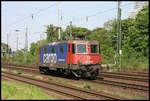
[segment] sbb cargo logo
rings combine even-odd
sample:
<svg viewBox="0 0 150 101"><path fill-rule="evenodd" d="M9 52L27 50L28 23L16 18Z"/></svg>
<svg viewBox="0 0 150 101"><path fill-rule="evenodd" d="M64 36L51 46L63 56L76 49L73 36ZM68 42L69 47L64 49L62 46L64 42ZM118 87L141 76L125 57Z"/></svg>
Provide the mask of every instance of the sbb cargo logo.
<svg viewBox="0 0 150 101"><path fill-rule="evenodd" d="M56 63L57 59L57 55L55 53L53 54L44 54L43 58L43 62L46 63Z"/></svg>

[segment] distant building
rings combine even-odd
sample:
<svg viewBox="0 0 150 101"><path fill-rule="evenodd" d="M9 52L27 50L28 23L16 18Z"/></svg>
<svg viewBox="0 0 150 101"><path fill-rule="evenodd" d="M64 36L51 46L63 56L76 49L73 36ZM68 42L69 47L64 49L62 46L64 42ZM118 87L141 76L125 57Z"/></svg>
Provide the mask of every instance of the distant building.
<svg viewBox="0 0 150 101"><path fill-rule="evenodd" d="M137 13L144 7L142 6L148 5L150 3L147 1L135 1L133 9L128 12L128 17L131 18L135 18Z"/></svg>

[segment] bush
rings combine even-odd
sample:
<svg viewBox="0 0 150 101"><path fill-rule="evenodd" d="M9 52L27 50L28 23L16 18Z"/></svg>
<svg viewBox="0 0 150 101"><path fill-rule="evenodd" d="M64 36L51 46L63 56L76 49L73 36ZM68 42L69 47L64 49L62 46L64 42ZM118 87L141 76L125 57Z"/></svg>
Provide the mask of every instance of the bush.
<svg viewBox="0 0 150 101"><path fill-rule="evenodd" d="M17 74L22 74L22 72L23 71L19 70L18 69Z"/></svg>
<svg viewBox="0 0 150 101"><path fill-rule="evenodd" d="M91 89L90 85L86 84L85 83L83 87L86 88Z"/></svg>
<svg viewBox="0 0 150 101"><path fill-rule="evenodd" d="M6 61L6 55L2 56L1 55L2 61Z"/></svg>
<svg viewBox="0 0 150 101"><path fill-rule="evenodd" d="M122 67L126 67L135 68L148 68L148 63L149 65L148 59L145 59L141 57L137 58L133 57L130 58L122 57Z"/></svg>

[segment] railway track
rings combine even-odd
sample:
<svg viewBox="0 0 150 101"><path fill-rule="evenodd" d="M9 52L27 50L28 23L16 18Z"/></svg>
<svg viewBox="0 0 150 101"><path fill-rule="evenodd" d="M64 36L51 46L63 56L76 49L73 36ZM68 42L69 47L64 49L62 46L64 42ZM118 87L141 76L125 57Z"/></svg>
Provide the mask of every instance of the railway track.
<svg viewBox="0 0 150 101"><path fill-rule="evenodd" d="M96 99L99 100L97 99L108 100L122 100L127 98L125 98L114 95L109 94L101 92L97 92L94 90L85 89L72 86L68 85L64 85L63 83L60 83L52 81L50 82L33 78L31 77L23 76L7 72L2 72L2 74L1 74L3 79L10 79L21 82L34 85L43 89L52 91L63 95L66 96L70 97L74 99L88 100L92 99Z"/></svg>
<svg viewBox="0 0 150 101"><path fill-rule="evenodd" d="M135 76L133 76L126 74L127 75L123 74L119 73L121 74L117 73L119 74L115 73L110 73L112 72L108 73L102 73L104 72L100 73L101 78L102 77L115 78L119 79L130 80L144 82L149 82L149 78L147 77Z"/></svg>
<svg viewBox="0 0 150 101"><path fill-rule="evenodd" d="M129 72L131 73L127 72L129 73L125 72L101 72L101 73L106 74L110 74L111 73L112 74L119 75L123 75L127 76L125 75L132 76L136 76L145 77L149 77L149 73L144 73L140 72L142 73L136 72Z"/></svg>
<svg viewBox="0 0 150 101"><path fill-rule="evenodd" d="M124 73L116 72L101 72L100 75L100 77L104 77L115 78L129 80L137 81L144 82L149 82L149 75L137 74ZM21 65L21 69L25 71L27 71L39 73L39 70L34 68L33 70L33 68L23 67ZM9 65L3 64L2 66L15 68L16 69L20 69L20 67L16 66Z"/></svg>
<svg viewBox="0 0 150 101"><path fill-rule="evenodd" d="M37 69L26 67L20 66L10 65L6 64L2 64L2 67L12 69L16 69L30 72L39 73L39 70Z"/></svg>
<svg viewBox="0 0 150 101"><path fill-rule="evenodd" d="M147 86L136 84L126 83L115 81L102 79L102 77L101 76L97 77L97 80L93 80L88 82L92 82L96 83L109 85L121 87L126 88L139 90L144 91L149 91L149 86ZM17 67L15 66L3 65L7 68L20 69L24 71L27 71L35 73L39 73L38 69L34 69L25 67ZM112 77L114 77L113 75Z"/></svg>
<svg viewBox="0 0 150 101"><path fill-rule="evenodd" d="M144 91L149 91L149 86L145 86L136 84L125 83L121 82L116 81L118 82L110 80L103 80L102 77L97 77L97 80L90 81L93 82L100 84L113 85L114 86L126 88L139 90Z"/></svg>

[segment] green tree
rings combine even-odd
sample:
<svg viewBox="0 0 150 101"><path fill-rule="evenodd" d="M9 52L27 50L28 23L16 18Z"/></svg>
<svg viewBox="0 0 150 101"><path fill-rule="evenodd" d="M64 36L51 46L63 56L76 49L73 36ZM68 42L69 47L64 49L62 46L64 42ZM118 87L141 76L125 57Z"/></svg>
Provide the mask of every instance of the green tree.
<svg viewBox="0 0 150 101"><path fill-rule="evenodd" d="M123 48L126 50L131 51L127 54L131 56L133 55L137 58L142 57L147 57L148 59L149 55L149 36L148 29L149 21L148 6L146 6L137 13L139 14L137 14L135 19L128 19L126 20L127 22L122 24L126 25L122 27L122 32L125 32L126 33L125 37L123 41L124 41L123 46L124 44ZM123 21L125 22L125 20ZM131 53L132 51L132 55ZM126 26L128 27L125 27ZM127 28L129 29L126 29Z"/></svg>
<svg viewBox="0 0 150 101"><path fill-rule="evenodd" d="M47 36L47 41L52 41L55 37L56 28L57 27L53 26L53 24L51 24L47 26L47 32L46 30Z"/></svg>
<svg viewBox="0 0 150 101"><path fill-rule="evenodd" d="M12 51L11 47L8 45L4 43L1 43L1 51L4 52L11 53Z"/></svg>
<svg viewBox="0 0 150 101"><path fill-rule="evenodd" d="M34 56L38 54L38 44L36 43L31 43L30 53Z"/></svg>
<svg viewBox="0 0 150 101"><path fill-rule="evenodd" d="M132 37L131 29L135 26L134 25L135 20L130 18L126 19L125 19L121 21L121 33L122 35L121 40L122 38L121 42L122 46L122 50L123 54L121 55L129 57L132 56L131 54L135 53L134 50L135 49L131 47L130 44Z"/></svg>
<svg viewBox="0 0 150 101"><path fill-rule="evenodd" d="M39 46L47 42L47 40L41 40L39 41L35 42L37 43L32 42L34 43L31 43L30 52L33 56L37 56L38 54L38 50Z"/></svg>
<svg viewBox="0 0 150 101"><path fill-rule="evenodd" d="M135 23L135 30L136 28L134 35L137 34L138 37L136 38L137 46L135 49L138 53L141 52L143 56L147 57L148 59L149 57L149 30L148 32L149 24L149 6L144 6L143 9L141 9L136 16Z"/></svg>
<svg viewBox="0 0 150 101"><path fill-rule="evenodd" d="M58 31L59 27L55 26L52 24L51 24L47 26L47 31L46 29L47 37L47 41L59 40L58 39ZM63 31L61 27L60 29L60 35L61 39L62 39L64 35L63 36Z"/></svg>
<svg viewBox="0 0 150 101"><path fill-rule="evenodd" d="M71 33L71 36L72 38L76 38L80 36L85 36L86 39L86 35L90 33L90 30L86 28L82 28L82 27L76 27L76 26L72 26L71 28L70 25L67 26L64 32L64 34L65 35L64 38L68 39L70 37L70 33ZM71 32L72 32L72 33Z"/></svg>
<svg viewBox="0 0 150 101"><path fill-rule="evenodd" d="M104 23L104 27L107 31L108 35L111 37L112 41L112 46L114 49L115 51L117 48L117 20L115 19L111 20L110 20Z"/></svg>

